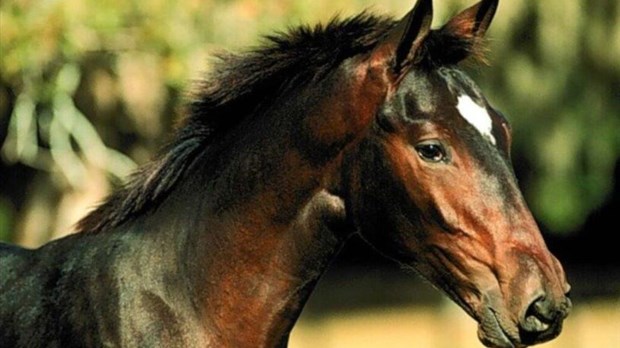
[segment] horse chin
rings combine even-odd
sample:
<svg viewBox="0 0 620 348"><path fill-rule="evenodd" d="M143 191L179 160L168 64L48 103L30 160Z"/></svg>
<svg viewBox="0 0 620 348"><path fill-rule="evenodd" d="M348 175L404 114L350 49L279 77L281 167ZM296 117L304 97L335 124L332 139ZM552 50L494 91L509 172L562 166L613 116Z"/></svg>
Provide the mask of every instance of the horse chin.
<svg viewBox="0 0 620 348"><path fill-rule="evenodd" d="M517 326L504 319L493 309L489 307L485 307L483 311L479 316L478 337L481 342L487 347L496 348L522 348L527 346L520 342Z"/></svg>

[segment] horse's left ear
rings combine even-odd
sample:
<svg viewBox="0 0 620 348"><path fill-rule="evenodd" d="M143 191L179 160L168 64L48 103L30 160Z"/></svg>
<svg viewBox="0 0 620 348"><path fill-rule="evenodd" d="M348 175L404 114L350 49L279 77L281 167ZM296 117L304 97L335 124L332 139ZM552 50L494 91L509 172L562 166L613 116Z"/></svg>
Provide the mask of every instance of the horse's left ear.
<svg viewBox="0 0 620 348"><path fill-rule="evenodd" d="M478 3L456 15L441 28L441 31L449 33L454 36L466 39L478 39L483 37L491 22L494 16L498 6L498 0L483 0Z"/></svg>

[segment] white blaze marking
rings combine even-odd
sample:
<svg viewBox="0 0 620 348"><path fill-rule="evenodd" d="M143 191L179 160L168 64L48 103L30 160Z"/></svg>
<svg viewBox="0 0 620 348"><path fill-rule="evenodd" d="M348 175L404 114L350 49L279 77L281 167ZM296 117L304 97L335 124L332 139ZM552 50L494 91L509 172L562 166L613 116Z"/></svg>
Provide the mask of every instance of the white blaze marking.
<svg viewBox="0 0 620 348"><path fill-rule="evenodd" d="M456 106L461 115L473 126L479 131L482 136L486 138L494 145L497 143L492 133L492 126L493 128L492 120L485 107L479 105L472 100L472 98L466 95L461 95L457 97L458 102Z"/></svg>

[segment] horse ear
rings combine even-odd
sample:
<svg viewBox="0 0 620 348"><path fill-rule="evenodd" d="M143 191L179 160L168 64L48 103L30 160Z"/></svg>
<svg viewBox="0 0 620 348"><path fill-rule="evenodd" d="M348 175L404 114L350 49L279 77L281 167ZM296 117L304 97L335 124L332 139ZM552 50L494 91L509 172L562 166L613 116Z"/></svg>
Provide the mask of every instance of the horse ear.
<svg viewBox="0 0 620 348"><path fill-rule="evenodd" d="M378 60L390 64L393 71L396 75L400 75L406 68L415 62L416 53L430 31L432 19L432 0L418 0L413 9L402 19L398 23L390 32L383 41L379 43L372 53L372 57L374 61Z"/></svg>
<svg viewBox="0 0 620 348"><path fill-rule="evenodd" d="M441 32L447 32L455 36L467 39L473 39L482 38L486 32L495 14L498 4L498 0L483 0L478 3L468 8L452 18L450 21L441 28Z"/></svg>

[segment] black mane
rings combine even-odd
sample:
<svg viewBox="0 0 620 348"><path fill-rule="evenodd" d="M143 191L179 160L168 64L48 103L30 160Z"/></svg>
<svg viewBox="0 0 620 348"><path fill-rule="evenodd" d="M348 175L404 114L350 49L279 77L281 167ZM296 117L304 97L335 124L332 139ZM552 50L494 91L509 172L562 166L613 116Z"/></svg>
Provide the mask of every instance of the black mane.
<svg viewBox="0 0 620 348"><path fill-rule="evenodd" d="M211 75L199 85L198 92L189 106L188 114L179 127L172 142L164 148L156 159L133 174L128 182L115 192L102 204L78 223L77 230L81 232L99 232L115 227L128 220L157 206L185 173L195 157L211 144L218 135L225 134L245 118L257 113L262 107L266 107L286 89L299 87L314 79L319 79L337 67L343 60L356 55L368 52L396 25L396 21L390 18L363 13L357 16L343 20L336 18L325 25L296 27L284 33L266 36L263 47L241 54L230 54L220 55ZM474 44L469 40L457 37L441 29L431 31L420 51L417 64L431 68L439 66L456 64L473 52Z"/></svg>

